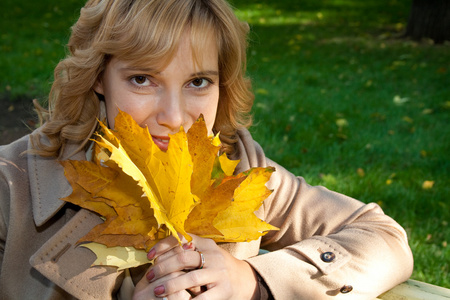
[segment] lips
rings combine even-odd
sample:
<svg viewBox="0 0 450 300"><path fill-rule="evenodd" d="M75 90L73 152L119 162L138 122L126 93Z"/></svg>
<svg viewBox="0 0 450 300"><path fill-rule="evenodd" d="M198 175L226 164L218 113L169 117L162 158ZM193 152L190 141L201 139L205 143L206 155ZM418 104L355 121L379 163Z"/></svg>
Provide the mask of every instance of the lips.
<svg viewBox="0 0 450 300"><path fill-rule="evenodd" d="M153 136L152 134L152 139L154 143L158 146L159 149L163 151L167 151L170 138L166 136Z"/></svg>

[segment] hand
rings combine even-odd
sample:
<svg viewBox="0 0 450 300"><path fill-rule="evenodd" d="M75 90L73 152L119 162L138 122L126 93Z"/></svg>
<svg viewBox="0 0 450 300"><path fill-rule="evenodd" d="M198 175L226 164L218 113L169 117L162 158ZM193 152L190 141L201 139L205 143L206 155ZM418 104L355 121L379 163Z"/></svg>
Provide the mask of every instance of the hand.
<svg viewBox="0 0 450 300"><path fill-rule="evenodd" d="M184 271L173 272L165 276L161 276L158 279L149 277L151 268L151 266L146 274L138 283L135 288L132 299L135 300L159 300L162 298L155 295L155 290L164 282L170 279L175 278L185 273ZM147 255L150 260L153 260L158 255L158 259L160 260L175 253L180 253L184 249L194 251L192 244L188 244L184 237L180 235L180 239L184 242L184 248L181 247L176 239L172 237L162 240L159 245L152 248ZM191 293L185 290L180 290L180 291L171 295L170 299L192 299ZM156 251L158 248L158 253Z"/></svg>
<svg viewBox="0 0 450 300"><path fill-rule="evenodd" d="M163 282L181 275L182 272L176 272L149 283L145 276L138 283L135 288L132 299L135 300L161 300L160 296L156 296L154 291L156 287L160 286ZM170 299L178 299L182 300L187 299L192 299L191 295L187 290L183 290L170 295Z"/></svg>
<svg viewBox="0 0 450 300"><path fill-rule="evenodd" d="M150 250L149 259L156 258L155 262L136 288L138 292L146 284L150 286L144 289L148 292L153 288L153 296L164 297L171 299L188 299L186 293L193 295L197 299L258 299L257 279L253 270L247 262L237 259L216 245L214 241L191 235L193 239L191 243L187 243L180 247L175 237L169 237L161 241ZM201 257L199 251L204 255L205 263L202 269L198 269L201 265Z"/></svg>

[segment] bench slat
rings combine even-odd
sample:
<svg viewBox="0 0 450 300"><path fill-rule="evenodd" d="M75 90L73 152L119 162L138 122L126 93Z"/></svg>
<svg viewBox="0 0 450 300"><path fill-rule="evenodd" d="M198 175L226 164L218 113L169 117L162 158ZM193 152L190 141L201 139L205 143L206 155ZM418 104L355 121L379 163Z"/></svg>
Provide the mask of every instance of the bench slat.
<svg viewBox="0 0 450 300"><path fill-rule="evenodd" d="M410 279L403 283L398 285L392 289L375 299L390 300L450 300L450 290L443 287L437 286L422 282Z"/></svg>

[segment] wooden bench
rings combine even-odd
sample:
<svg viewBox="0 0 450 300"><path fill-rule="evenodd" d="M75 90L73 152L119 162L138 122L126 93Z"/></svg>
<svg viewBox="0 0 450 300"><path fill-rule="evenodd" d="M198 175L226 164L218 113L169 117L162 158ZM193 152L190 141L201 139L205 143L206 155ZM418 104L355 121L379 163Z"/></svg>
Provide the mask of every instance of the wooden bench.
<svg viewBox="0 0 450 300"><path fill-rule="evenodd" d="M398 285L389 291L381 295L375 299L390 300L445 300L443 299L450 300L450 289L445 288L410 279L403 283Z"/></svg>

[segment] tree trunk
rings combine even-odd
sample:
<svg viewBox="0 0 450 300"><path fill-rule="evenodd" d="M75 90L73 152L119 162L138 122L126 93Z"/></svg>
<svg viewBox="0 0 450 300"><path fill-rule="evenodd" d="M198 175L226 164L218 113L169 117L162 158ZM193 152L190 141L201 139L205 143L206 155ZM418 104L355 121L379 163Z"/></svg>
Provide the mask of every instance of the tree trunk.
<svg viewBox="0 0 450 300"><path fill-rule="evenodd" d="M442 43L447 40L450 41L450 0L413 0L409 19L405 35L415 40L420 40L424 38L430 38L436 43Z"/></svg>

